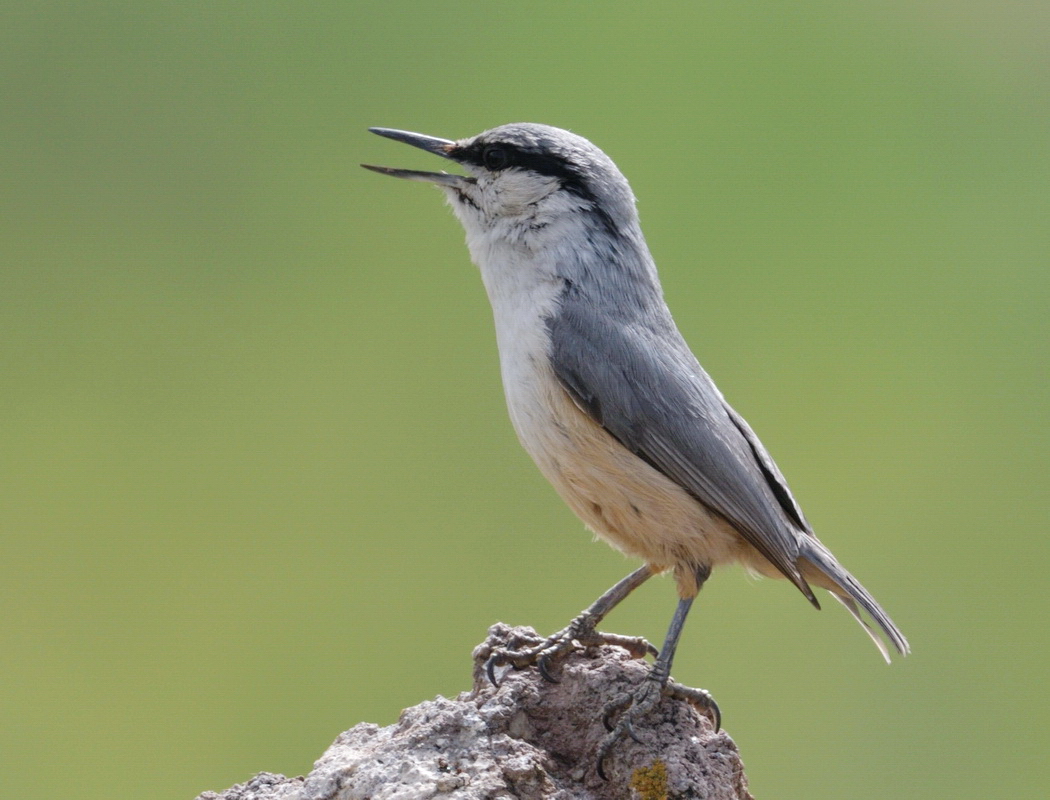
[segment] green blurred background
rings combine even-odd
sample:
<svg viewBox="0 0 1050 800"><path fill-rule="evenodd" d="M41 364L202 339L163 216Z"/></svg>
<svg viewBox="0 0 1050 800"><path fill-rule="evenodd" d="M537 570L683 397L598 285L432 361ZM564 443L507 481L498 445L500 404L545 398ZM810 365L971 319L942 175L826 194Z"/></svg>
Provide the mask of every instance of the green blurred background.
<svg viewBox="0 0 1050 800"><path fill-rule="evenodd" d="M974 798L1042 795L1048 734L1047 339L1050 332L1050 5L977 1L578 4L4 2L0 7L0 765L5 796L189 798L269 770L301 775L338 732L363 719L388 725L406 705L469 688L470 650L496 619L553 631L635 565L589 537L521 452L505 416L489 309L459 227L435 190L366 173L357 162L435 169L434 158L366 133L375 124L458 138L507 121L541 121L573 129L605 148L631 180L672 309L701 360L774 453L820 535L881 600L912 640L914 655L887 668L859 629L835 603L818 615L791 586L726 569L705 588L678 653L676 677L715 693L760 798ZM646 586L610 618L609 629L661 639L674 605L673 587L665 579Z"/></svg>

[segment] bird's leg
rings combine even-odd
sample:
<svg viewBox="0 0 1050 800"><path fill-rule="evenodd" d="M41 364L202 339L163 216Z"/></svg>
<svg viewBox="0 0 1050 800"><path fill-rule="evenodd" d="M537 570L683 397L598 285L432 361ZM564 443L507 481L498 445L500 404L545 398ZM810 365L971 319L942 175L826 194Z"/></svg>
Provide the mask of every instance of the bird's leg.
<svg viewBox="0 0 1050 800"><path fill-rule="evenodd" d="M605 644L620 646L631 652L634 657L641 658L648 654L657 655L655 648L643 638L599 632L595 628L609 612L635 589L654 574L648 566L643 566L630 574L607 591L562 630L546 639L537 639L532 646L518 650L503 649L493 652L486 662L485 669L490 681L496 685L495 669L509 664L518 670L535 664L543 678L550 682L557 682L550 669L554 661L578 649Z"/></svg>
<svg viewBox="0 0 1050 800"><path fill-rule="evenodd" d="M641 685L633 694L628 694L606 706L603 717L606 729L610 731L603 741L598 752L597 773L604 779L608 779L604 770L604 762L614 746L625 734L640 742L633 725L656 707L664 695L688 702L710 718L717 732L721 719L719 708L707 690L688 687L670 680L670 672L677 645L688 613L696 596L680 599L666 636L665 641L653 666ZM701 586L710 573L709 568L698 568L697 573L698 582ZM611 719L619 713L619 718L615 725L611 725Z"/></svg>

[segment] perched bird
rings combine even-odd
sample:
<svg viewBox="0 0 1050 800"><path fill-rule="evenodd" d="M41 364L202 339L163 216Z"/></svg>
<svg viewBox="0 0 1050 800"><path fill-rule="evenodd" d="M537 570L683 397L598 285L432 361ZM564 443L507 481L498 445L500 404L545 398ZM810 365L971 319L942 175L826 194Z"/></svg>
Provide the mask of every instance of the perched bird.
<svg viewBox="0 0 1050 800"><path fill-rule="evenodd" d="M682 696L710 714L718 728L719 710L708 693L670 680L671 662L689 607L714 566L735 562L763 575L787 578L819 609L811 585L826 589L854 615L889 661L889 649L860 612L865 611L895 650L906 655L909 642L872 596L817 539L775 463L749 425L727 402L689 349L672 318L640 226L634 196L626 179L605 153L579 135L543 124L506 124L457 142L383 127L369 130L451 160L468 172L467 176L362 165L382 174L438 185L464 227L470 255L479 269L493 309L506 402L520 442L564 500L592 531L616 548L645 562L558 633L522 649L494 653L487 667L493 680L495 667L536 665L549 680L551 663L581 645L610 642L657 656L648 678L633 696L605 711L609 733L598 755L598 773L612 747L663 695ZM623 598L653 574L672 571L680 598L664 644L657 654L643 639L598 633L595 625Z"/></svg>

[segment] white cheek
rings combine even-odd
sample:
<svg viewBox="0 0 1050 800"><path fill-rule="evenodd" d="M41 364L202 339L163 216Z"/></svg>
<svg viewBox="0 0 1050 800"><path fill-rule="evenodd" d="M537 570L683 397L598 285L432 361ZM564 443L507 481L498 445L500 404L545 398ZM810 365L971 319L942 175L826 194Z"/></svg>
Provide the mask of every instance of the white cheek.
<svg viewBox="0 0 1050 800"><path fill-rule="evenodd" d="M484 195L489 205L489 212L505 216L518 216L527 215L530 209L558 189L558 180L551 178L541 178L512 170L502 176L487 187Z"/></svg>

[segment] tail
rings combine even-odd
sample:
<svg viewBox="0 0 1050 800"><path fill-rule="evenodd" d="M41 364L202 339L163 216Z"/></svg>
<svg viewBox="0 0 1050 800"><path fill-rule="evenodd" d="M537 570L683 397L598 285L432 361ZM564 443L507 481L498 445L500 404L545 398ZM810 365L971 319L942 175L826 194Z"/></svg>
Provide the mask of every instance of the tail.
<svg viewBox="0 0 1050 800"><path fill-rule="evenodd" d="M888 664L891 660L889 650L877 631L860 614L861 607L873 619L886 638L901 655L909 654L910 649L907 639L874 598L855 578L840 565L831 553L816 538L804 537L800 554L804 561L800 566L804 576L815 584L829 590L835 598L844 605L865 630L879 649Z"/></svg>

